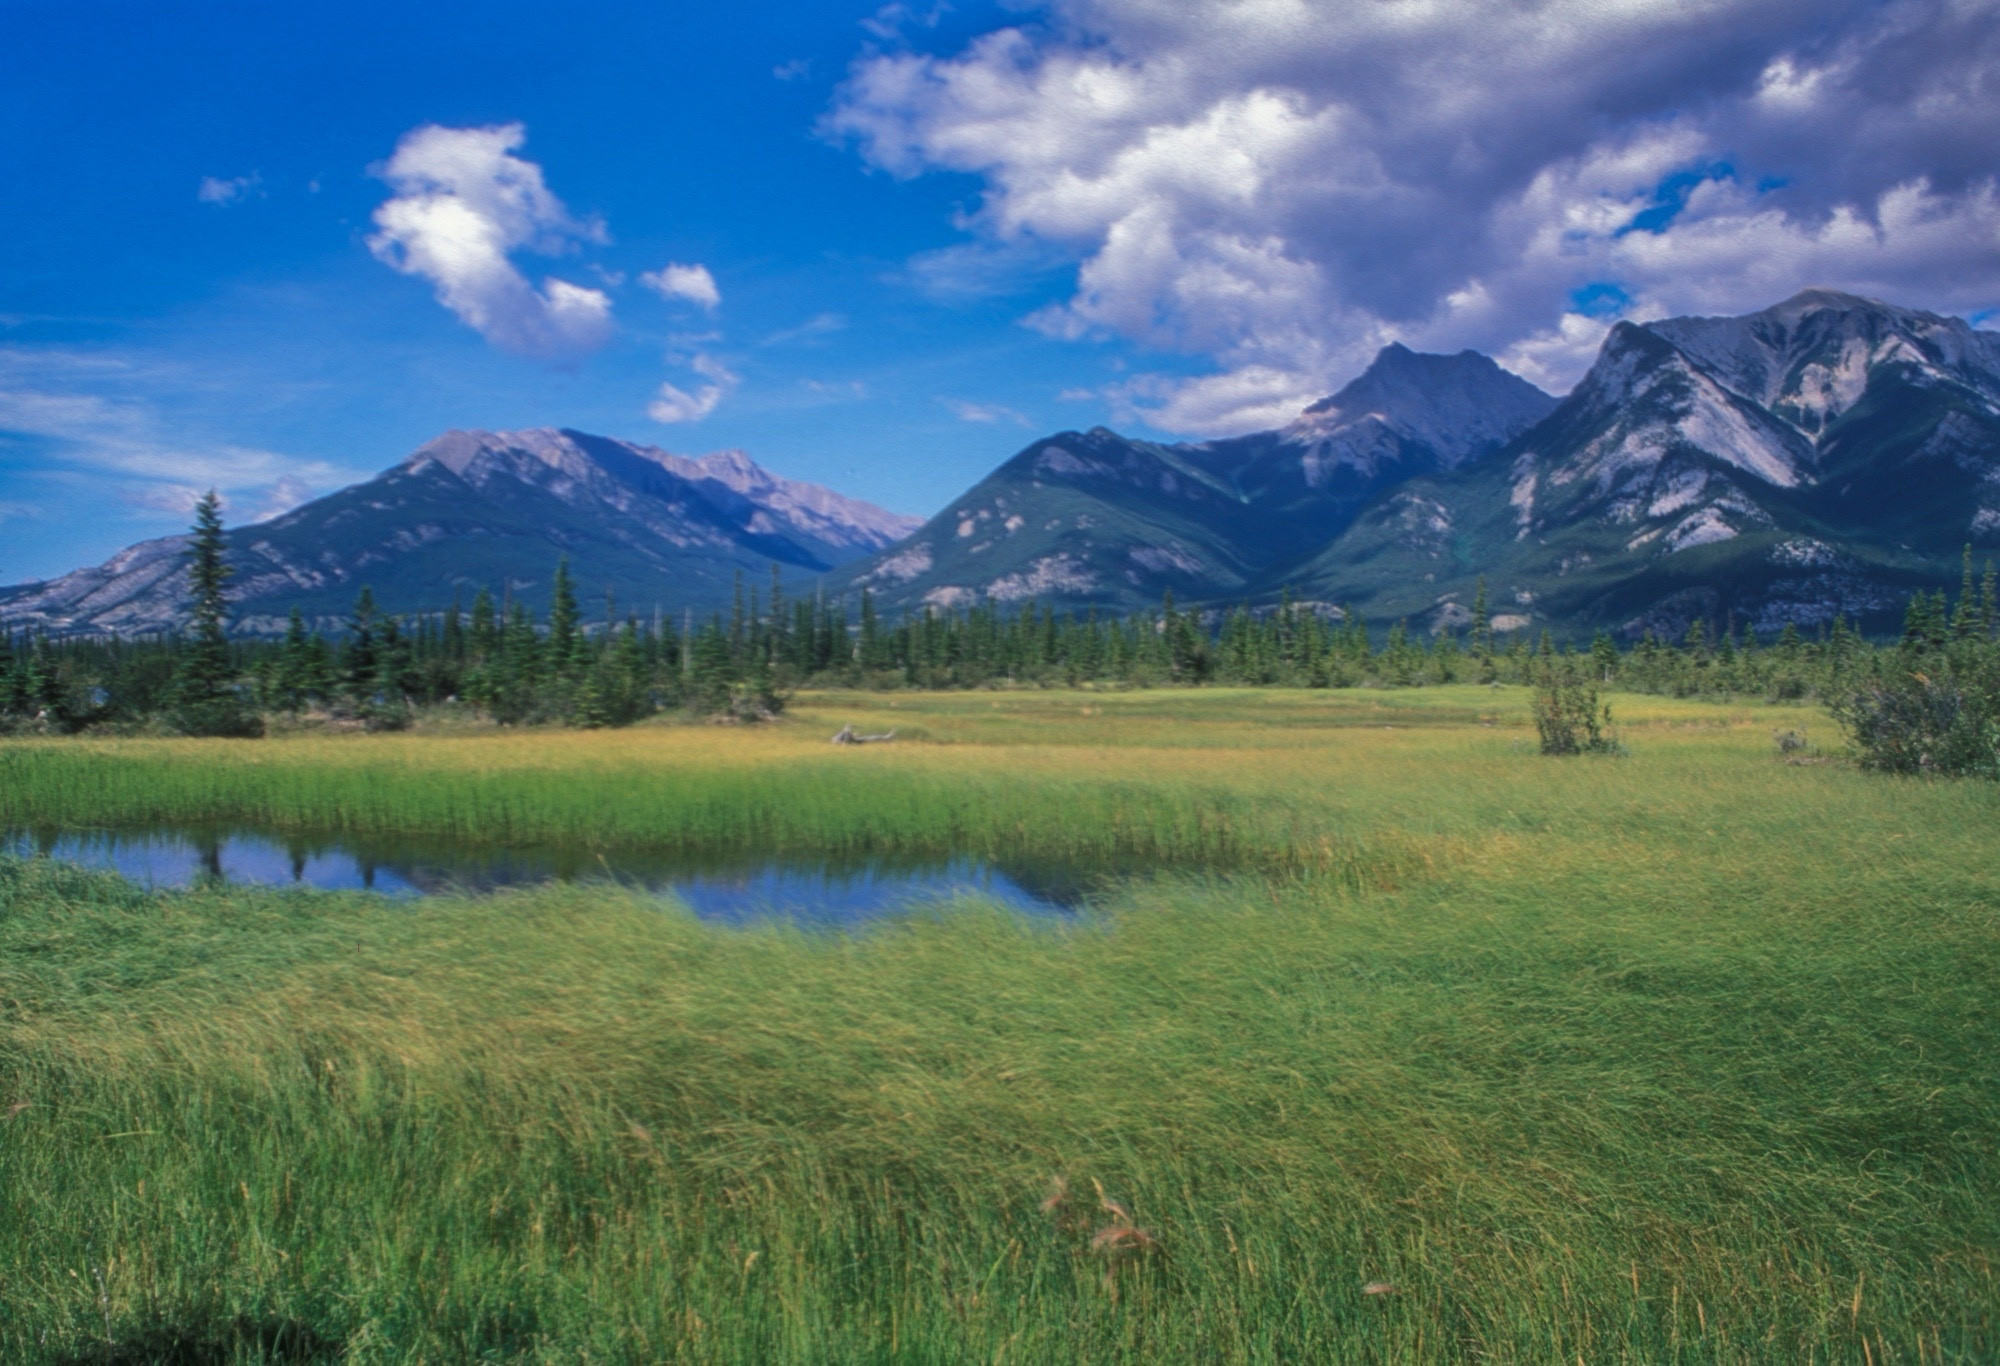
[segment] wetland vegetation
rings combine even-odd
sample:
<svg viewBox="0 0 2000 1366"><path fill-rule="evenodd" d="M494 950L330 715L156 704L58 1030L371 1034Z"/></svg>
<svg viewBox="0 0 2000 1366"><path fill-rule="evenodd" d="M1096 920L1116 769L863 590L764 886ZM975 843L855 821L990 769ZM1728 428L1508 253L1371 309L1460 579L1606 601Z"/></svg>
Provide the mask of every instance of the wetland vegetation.
<svg viewBox="0 0 2000 1366"><path fill-rule="evenodd" d="M2000 944L1994 784L1871 773L1837 755L1826 713L1806 706L1621 695L1622 755L1542 758L1523 687L800 694L778 726L175 738L20 738L0 744L0 820L105 827L160 818L259 828L717 850L1124 858L1145 868L1073 919L1029 918L962 901L830 936L770 923L722 930L608 882L423 900L220 885L158 892L42 859L0 860L0 1349L6 1360L689 1361L1042 1360L1981 1361L2000 1351ZM824 738L847 721L897 743L836 749Z"/></svg>

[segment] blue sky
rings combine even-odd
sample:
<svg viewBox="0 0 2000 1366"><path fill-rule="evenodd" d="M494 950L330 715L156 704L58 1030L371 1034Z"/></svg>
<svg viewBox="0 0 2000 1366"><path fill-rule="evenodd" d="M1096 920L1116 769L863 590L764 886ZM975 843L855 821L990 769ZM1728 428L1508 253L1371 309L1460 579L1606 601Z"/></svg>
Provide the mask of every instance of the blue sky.
<svg viewBox="0 0 2000 1366"><path fill-rule="evenodd" d="M647 441L687 454L740 446L767 467L912 513L932 512L1037 433L1107 422L1141 434L1198 436L1274 424L1356 372L1382 343L1483 348L1552 390L1572 383L1615 318L1753 309L1813 283L1976 316L2000 306L2000 216L1995 6L1982 0L1895 4L1728 0L1689 6L1561 0L1523 8L1453 0L1417 7L1302 0L1052 0L1043 4L309 5L0 0L0 583L51 576L183 525L193 491L218 484L239 522L377 472L446 428L562 425ZM482 275L425 269L443 205L501 235ZM479 206L525 174L541 185L508 233ZM678 263L679 295L641 279Z"/></svg>
<svg viewBox="0 0 2000 1366"><path fill-rule="evenodd" d="M11 192L0 203L0 345L15 358L0 384L38 396L0 441L0 582L50 576L183 524L184 490L213 480L235 489L233 517L255 514L260 500L325 490L388 466L446 427L565 425L653 442L688 454L738 445L769 466L907 511L931 511L1040 429L1101 420L1103 407L1054 397L1108 373L1109 348L1060 342L1014 324L1057 287L1049 275L1010 278L1003 293L941 294L912 275L911 259L962 240L951 215L977 187L963 176L898 181L814 132L845 66L877 39L859 26L877 7L825 1L759 6L755 25L718 6L107 4L67 1L0 6L0 156ZM418 125L474 126L523 123L522 151L572 213L601 219L609 242L558 256L520 256L527 274L566 276L612 297L618 332L598 351L550 360L500 351L435 301L429 282L387 270L365 244L389 188L369 173ZM710 352L741 380L705 420L665 426L646 415L662 381L697 390L701 378L667 356ZM635 281L673 261L703 264L722 296L714 312L659 297ZM220 204L197 198L204 180L249 182Z"/></svg>

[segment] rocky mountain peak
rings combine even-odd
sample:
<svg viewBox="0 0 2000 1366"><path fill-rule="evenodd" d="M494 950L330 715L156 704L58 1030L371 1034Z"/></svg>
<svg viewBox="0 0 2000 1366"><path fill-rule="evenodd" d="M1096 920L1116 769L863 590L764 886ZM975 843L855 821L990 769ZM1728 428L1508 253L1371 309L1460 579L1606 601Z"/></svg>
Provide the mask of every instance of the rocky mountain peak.
<svg viewBox="0 0 2000 1366"><path fill-rule="evenodd" d="M509 431L491 431L480 429L453 429L425 444L403 461L401 468L416 469L427 463L435 463L462 477L482 460L511 452L524 454L550 466L560 465L565 459L577 459L581 454L565 432L551 428L532 428Z"/></svg>
<svg viewBox="0 0 2000 1366"><path fill-rule="evenodd" d="M700 457L693 462L708 477L727 482L746 483L756 479L770 477L741 450L732 448Z"/></svg>
<svg viewBox="0 0 2000 1366"><path fill-rule="evenodd" d="M1382 433L1429 448L1439 469L1449 469L1504 444L1553 409L1557 400L1476 351L1466 350L1453 355L1418 353L1397 342L1383 348L1364 372L1333 395L1315 403L1279 434L1286 442L1306 446L1348 445L1366 463L1360 452L1380 450ZM1322 458L1338 453L1323 449Z"/></svg>
<svg viewBox="0 0 2000 1366"><path fill-rule="evenodd" d="M1860 401L1873 375L1885 365L1908 366L1938 381L1958 384L2000 400L2000 335L1978 332L1961 320L1828 289L1808 289L1764 310L1739 317L1680 317L1645 324L1646 329L1665 339L1735 393L1771 411L1809 437L1816 437Z"/></svg>

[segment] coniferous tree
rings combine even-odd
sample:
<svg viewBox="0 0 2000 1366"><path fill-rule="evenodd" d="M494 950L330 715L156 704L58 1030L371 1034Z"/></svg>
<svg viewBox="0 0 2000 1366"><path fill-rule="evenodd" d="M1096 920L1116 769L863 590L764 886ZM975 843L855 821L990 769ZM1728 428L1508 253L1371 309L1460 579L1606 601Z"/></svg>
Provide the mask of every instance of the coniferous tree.
<svg viewBox="0 0 2000 1366"><path fill-rule="evenodd" d="M768 605L768 617L770 625L770 655L772 663L781 677L789 677L791 670L787 667L790 661L789 627L780 566L774 561L771 566L771 578Z"/></svg>
<svg viewBox="0 0 2000 1366"><path fill-rule="evenodd" d="M1928 650L1941 632L1941 624L1934 620L1932 601L1927 592L1919 591L1912 595L1906 607L1903 631L1900 646L1906 655L1917 656Z"/></svg>
<svg viewBox="0 0 2000 1366"><path fill-rule="evenodd" d="M171 723L184 734L206 736L246 736L262 734L262 721L250 711L233 685L235 672L227 637L225 588L232 572L225 559L219 495L212 489L198 502L188 561L193 602L189 636L183 647L173 686Z"/></svg>
<svg viewBox="0 0 2000 1366"><path fill-rule="evenodd" d="M550 676L559 678L571 675L581 661L580 612L567 557L558 560L552 585L546 655Z"/></svg>
<svg viewBox="0 0 2000 1366"><path fill-rule="evenodd" d="M444 657L453 667L454 671L462 669L466 659L466 643L460 595L455 590L452 604L444 619L440 645Z"/></svg>
<svg viewBox="0 0 2000 1366"><path fill-rule="evenodd" d="M407 709L412 697L422 686L416 670L417 641L405 630L403 622L393 615L382 620L378 681L384 707L400 711Z"/></svg>
<svg viewBox="0 0 2000 1366"><path fill-rule="evenodd" d="M11 631L0 632L0 729L27 718L24 708L25 694L23 671L24 660L22 651L15 646Z"/></svg>
<svg viewBox="0 0 2000 1366"><path fill-rule="evenodd" d="M371 586L364 584L359 590L349 623L343 661L344 680L348 694L358 708L366 709L374 705L380 685L381 662L379 618Z"/></svg>
<svg viewBox="0 0 2000 1366"><path fill-rule="evenodd" d="M1608 683L1616 676L1619 661L1617 647L1611 636L1600 629L1593 638L1590 652L1593 664L1593 672L1598 681Z"/></svg>
<svg viewBox="0 0 2000 1366"><path fill-rule="evenodd" d="M294 713L301 711L308 703L313 693L311 641L300 610L295 606L289 614L286 634L281 644L273 676L273 703L283 710Z"/></svg>
<svg viewBox="0 0 2000 1366"><path fill-rule="evenodd" d="M1706 623L1698 617L1691 621L1684 643L1690 654L1697 663L1705 662L1708 652L1708 636Z"/></svg>
<svg viewBox="0 0 2000 1366"><path fill-rule="evenodd" d="M499 629L491 595L484 586L477 592L471 612L468 647L472 663L484 663L497 649Z"/></svg>
<svg viewBox="0 0 2000 1366"><path fill-rule="evenodd" d="M1951 633L1954 639L1967 641L1983 634L1982 614L1975 580L1971 545L1967 544L1963 549L1961 586L1958 601L1951 622Z"/></svg>
<svg viewBox="0 0 2000 1366"><path fill-rule="evenodd" d="M496 718L504 723L517 724L536 719L539 711L537 692L543 677L542 662L543 649L526 606L516 600L509 611L499 642L494 672L493 700L489 705Z"/></svg>
<svg viewBox="0 0 2000 1366"><path fill-rule="evenodd" d="M732 664L729 638L721 619L717 616L697 631L690 650L692 665L689 681L689 701L697 712L714 712L724 710L730 702Z"/></svg>
<svg viewBox="0 0 2000 1366"><path fill-rule="evenodd" d="M878 668L881 662L882 640L879 619L870 590L863 587L860 600L859 633L856 644L856 660L864 670Z"/></svg>
<svg viewBox="0 0 2000 1366"><path fill-rule="evenodd" d="M585 673L575 690L569 721L580 728L601 728L611 724L611 712L605 692L602 670L594 668Z"/></svg>

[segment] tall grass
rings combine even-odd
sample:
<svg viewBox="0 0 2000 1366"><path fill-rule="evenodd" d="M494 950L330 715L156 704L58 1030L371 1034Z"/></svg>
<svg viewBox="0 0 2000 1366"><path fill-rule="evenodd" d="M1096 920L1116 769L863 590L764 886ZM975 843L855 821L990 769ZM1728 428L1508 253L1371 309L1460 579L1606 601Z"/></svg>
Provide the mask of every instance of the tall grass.
<svg viewBox="0 0 2000 1366"><path fill-rule="evenodd" d="M1290 861L1301 847L1297 802L1278 790L1251 791L1204 782L1197 773L1164 785L1106 771L1083 756L1069 773L1044 763L1025 773L969 754L962 763L932 751L902 764L752 741L719 760L699 736L655 732L656 746L634 749L602 738L557 733L537 738L557 762L518 766L513 738L448 742L411 737L194 748L189 742L42 743L0 747L0 825L115 826L171 821L301 832L418 836L500 845L524 842L785 853L1021 853L1074 858L1149 858L1214 867Z"/></svg>
<svg viewBox="0 0 2000 1366"><path fill-rule="evenodd" d="M1395 857L1395 848L1357 848L1358 831L1384 822L1339 817L1340 795L1321 791L1324 763L1360 717L1391 716L1435 726L1478 716L1460 702L1388 709L1293 696L1288 706L1248 691L1156 702L1140 697L1005 698L967 706L952 697L929 699L899 746L840 750L825 744L827 714L873 714L893 725L909 721L908 704L857 696L827 700L796 723L762 732L664 725L617 733L553 732L307 737L271 741L65 740L0 743L0 826L127 827L162 822L291 832L447 839L487 845L540 844L782 854L966 854L1130 863L1143 859L1183 868L1313 868L1355 875L1356 863ZM1347 760L1396 761L1364 743ZM1495 709L1485 690L1457 690Z"/></svg>
<svg viewBox="0 0 2000 1366"><path fill-rule="evenodd" d="M1627 719L1632 758L1551 763L1535 755L1516 698L1488 729L1470 692L1358 727L1298 702L1290 725L1227 710L1083 717L938 706L920 712L930 745L868 758L871 781L948 772L1055 794L1119 783L1169 806L1194 789L1231 810L1283 809L1264 836L1349 832L1360 849L1429 850L1428 860L1147 881L1076 927L1031 925L965 905L843 939L767 929L725 934L611 888L559 889L405 908L361 897L216 889L165 895L37 862L0 864L0 1330L0 1359L159 1359L178 1345L253 1361L300 1344L355 1361L1343 1360L1347 1361L1985 1361L2000 1349L1999 876L1987 840L2000 799L1984 785L1904 781L1778 761L1765 715L1670 705ZM632 765L694 769L736 738L679 733ZM739 762L775 783L819 756L766 735ZM352 750L354 770L452 765L416 748ZM487 763L530 772L533 743Z"/></svg>
<svg viewBox="0 0 2000 1366"><path fill-rule="evenodd" d="M793 725L749 732L705 727L647 727L615 734L563 732L307 737L276 741L64 740L0 743L0 825L243 824L277 831L442 837L497 845L523 842L806 853L902 852L1151 857L1187 867L1294 863L1328 837L1428 824L1483 829L1490 812L1470 812L1436 769L1494 749L1475 721L1513 730L1527 723L1523 691L1462 688L1398 695L1236 693L931 697L916 703L857 695L817 700ZM902 729L900 745L838 750L823 743L837 715ZM1379 802L1416 777L1418 803L1438 820L1383 820ZM1656 704L1663 720L1699 715L1712 726L1723 713Z"/></svg>

